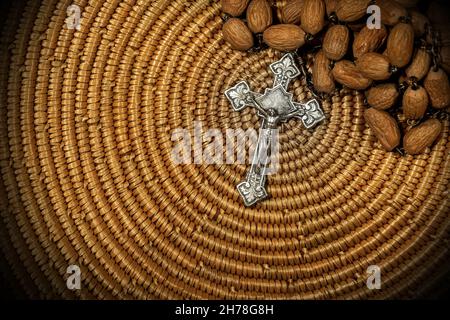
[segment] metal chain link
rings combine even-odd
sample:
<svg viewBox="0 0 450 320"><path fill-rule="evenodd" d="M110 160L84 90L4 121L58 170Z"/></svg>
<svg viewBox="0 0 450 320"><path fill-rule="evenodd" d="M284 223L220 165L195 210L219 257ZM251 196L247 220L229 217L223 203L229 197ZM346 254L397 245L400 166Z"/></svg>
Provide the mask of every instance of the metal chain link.
<svg viewBox="0 0 450 320"><path fill-rule="evenodd" d="M428 50L432 56L433 64L433 70L436 71L439 69L440 61L441 63L440 49L441 47L440 34L438 30L434 30L432 26L428 24L426 32L427 37L428 35L431 39L431 43L428 47Z"/></svg>

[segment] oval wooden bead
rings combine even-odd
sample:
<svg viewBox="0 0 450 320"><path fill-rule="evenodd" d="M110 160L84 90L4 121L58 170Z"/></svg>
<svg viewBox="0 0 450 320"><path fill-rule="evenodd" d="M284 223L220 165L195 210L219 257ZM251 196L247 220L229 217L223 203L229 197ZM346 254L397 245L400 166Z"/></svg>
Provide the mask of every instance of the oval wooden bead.
<svg viewBox="0 0 450 320"><path fill-rule="evenodd" d="M321 49L316 55L314 60L314 64L312 70L313 83L315 88L318 92L331 93L335 88L335 83L333 78L331 69L330 68L331 62L326 56Z"/></svg>
<svg viewBox="0 0 450 320"><path fill-rule="evenodd" d="M301 11L303 7L303 0L289 0L284 6L279 9L279 18L282 24L299 24L300 22Z"/></svg>
<svg viewBox="0 0 450 320"><path fill-rule="evenodd" d="M381 84L374 87L370 88L366 94L367 101L370 106L376 109L381 110L385 110L393 107L399 97L399 93L396 85L392 83L387 83L385 84Z"/></svg>
<svg viewBox="0 0 450 320"><path fill-rule="evenodd" d="M429 100L428 95L426 91L423 87L420 86L416 88L409 87L405 92L403 96L403 100L402 104L403 108L403 112L406 118L409 119L416 120L421 118L424 116L428 106Z"/></svg>
<svg viewBox="0 0 450 320"><path fill-rule="evenodd" d="M414 57L411 63L406 70L406 74L408 78L414 77L419 81L423 79L427 74L430 68L431 62L431 56L427 50L422 48L419 48L414 56Z"/></svg>
<svg viewBox="0 0 450 320"><path fill-rule="evenodd" d="M378 53L372 52L368 52L370 53L366 53L357 59L356 64L360 72L366 77L370 79L379 81L383 80L387 80L391 75L389 58L384 55Z"/></svg>
<svg viewBox="0 0 450 320"><path fill-rule="evenodd" d="M244 51L249 49L254 45L253 35L244 22L237 18L232 18L224 23L222 30L224 39L230 44L233 49L238 50Z"/></svg>
<svg viewBox="0 0 450 320"><path fill-rule="evenodd" d="M307 33L314 35L321 31L325 25L325 17L326 11L325 4L323 0L303 0L303 6L301 12L301 26L303 30Z"/></svg>
<svg viewBox="0 0 450 320"><path fill-rule="evenodd" d="M442 131L442 125L439 120L435 119L430 119L416 127L409 130L405 135L403 141L403 145L405 152L411 155L421 154L427 147L431 147L432 145L440 135Z"/></svg>
<svg viewBox="0 0 450 320"><path fill-rule="evenodd" d="M407 10L401 5L397 2L392 0L377 0L376 3L380 8L381 12L381 22L386 25L390 26L394 26L399 22L401 17L406 17L408 14Z"/></svg>
<svg viewBox="0 0 450 320"><path fill-rule="evenodd" d="M390 114L385 111L381 111L373 108L369 108L364 113L364 118L366 122L382 145L387 151L391 151L400 144L401 135L400 130L398 124L394 118Z"/></svg>
<svg viewBox="0 0 450 320"><path fill-rule="evenodd" d="M367 8L370 4L371 0L338 0L336 7L336 14L339 20L345 22L353 22L358 20L365 16L367 11Z"/></svg>
<svg viewBox="0 0 450 320"><path fill-rule="evenodd" d="M273 19L272 14L272 9L270 5L267 0L251 0L247 10L247 23L250 30L254 33L260 33L264 31L268 27L272 24Z"/></svg>
<svg viewBox="0 0 450 320"><path fill-rule="evenodd" d="M411 10L410 13L411 21L416 37L420 37L424 35L426 31L426 28L430 23L429 19L424 15L418 11L416 10Z"/></svg>
<svg viewBox="0 0 450 320"><path fill-rule="evenodd" d="M392 29L387 42L387 55L392 65L401 68L407 65L410 61L413 53L414 45L414 31L411 25L406 23L399 23Z"/></svg>
<svg viewBox="0 0 450 320"><path fill-rule="evenodd" d="M292 51L297 49L302 46L305 42L305 32L298 26L291 24L280 24L271 26L264 31L263 36L264 42L272 48L277 50L284 51Z"/></svg>
<svg viewBox="0 0 450 320"><path fill-rule="evenodd" d="M450 86L448 77L446 73L441 69L436 70L436 71L432 68L427 75L424 82L424 86L429 96L431 103L432 107L439 109L445 108L450 105Z"/></svg>
<svg viewBox="0 0 450 320"><path fill-rule="evenodd" d="M353 62L346 60L342 60L337 62L334 67L332 71L333 76L336 81L341 84L351 89L358 90L363 90L367 88L372 84L372 80L362 75L359 70Z"/></svg>
<svg viewBox="0 0 450 320"><path fill-rule="evenodd" d="M250 0L221 0L222 10L225 13L235 17L239 16L244 13L247 7Z"/></svg>
<svg viewBox="0 0 450 320"><path fill-rule="evenodd" d="M346 26L342 25L335 25L330 27L326 33L324 38L322 47L325 55L330 59L335 61L342 59L345 55L348 49L349 42L350 36L350 31Z"/></svg>
<svg viewBox="0 0 450 320"><path fill-rule="evenodd" d="M380 29L370 29L365 25L361 30L355 37L352 48L354 57L357 58L364 54L364 53L377 51L385 42L388 36L386 27L382 24Z"/></svg>

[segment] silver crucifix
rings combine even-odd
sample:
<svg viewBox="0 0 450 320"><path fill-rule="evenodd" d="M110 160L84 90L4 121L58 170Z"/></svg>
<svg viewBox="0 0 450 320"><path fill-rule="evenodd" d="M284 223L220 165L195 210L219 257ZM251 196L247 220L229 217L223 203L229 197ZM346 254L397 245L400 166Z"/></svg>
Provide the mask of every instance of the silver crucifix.
<svg viewBox="0 0 450 320"><path fill-rule="evenodd" d="M270 159L270 148L274 132L281 123L286 122L292 118L299 118L307 129L314 127L321 121L326 119L318 101L313 99L305 103L297 103L292 100L293 94L287 92L288 86L293 79L300 75L301 71L297 68L293 55L288 53L282 57L282 59L270 65L270 68L275 77L274 83L272 88L266 89L264 94L252 92L247 82L242 81L226 91L225 94L227 98L231 103L234 110L239 111L248 106L256 108L258 116L261 118L261 129L250 170L245 181L239 184L237 188L244 201L245 206L251 206L266 198L268 194L265 188L267 166Z"/></svg>

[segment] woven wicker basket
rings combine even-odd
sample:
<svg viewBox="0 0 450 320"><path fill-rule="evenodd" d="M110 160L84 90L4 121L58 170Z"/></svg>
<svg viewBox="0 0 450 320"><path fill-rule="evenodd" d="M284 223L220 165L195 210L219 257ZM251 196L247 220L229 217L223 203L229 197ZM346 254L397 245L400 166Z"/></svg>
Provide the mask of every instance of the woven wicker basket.
<svg viewBox="0 0 450 320"><path fill-rule="evenodd" d="M445 129L437 144L417 157L384 152L363 120L364 100L362 93L342 90L322 105L328 119L313 131L306 131L297 120L284 124L280 137L281 167L278 173L269 177L268 188L271 198L252 208L245 208L235 187L245 176L248 165L175 165L171 159L171 133L177 128L193 129L194 121L202 121L204 127L220 129L224 133L227 128L259 128L259 121L254 111L233 112L223 92L240 80L248 80L252 88L260 91L273 83L267 66L281 57L281 53L269 50L251 54L233 51L222 39L219 1L199 0L113 0L99 1L31 0L26 3L15 2L6 18L0 58L0 169L1 243L3 252L17 282L29 297L56 298L178 299L183 298L256 299L404 298L420 295L447 271L449 230L449 120L443 120ZM371 265L380 266L382 274L382 289L370 291L366 285L367 269ZM80 31L66 28L67 6L77 4L82 14ZM81 290L69 290L66 285L68 265L78 265L81 269ZM297 79L291 89L297 102L312 96L302 80Z"/></svg>

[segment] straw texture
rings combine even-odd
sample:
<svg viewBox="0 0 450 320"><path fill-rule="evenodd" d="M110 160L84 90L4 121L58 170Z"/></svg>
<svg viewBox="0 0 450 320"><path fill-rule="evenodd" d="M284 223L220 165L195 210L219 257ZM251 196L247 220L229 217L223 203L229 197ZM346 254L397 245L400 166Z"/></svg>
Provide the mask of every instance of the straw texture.
<svg viewBox="0 0 450 320"><path fill-rule="evenodd" d="M363 120L364 99L361 93L343 90L322 104L328 119L313 131L307 131L295 120L284 125L280 136L281 170L268 178L269 199L252 208L244 207L235 186L244 179L248 165L175 165L170 158L173 145L171 135L176 128L192 129L195 121L202 121L204 128L219 128L224 135L227 128L259 128L259 121L253 109L235 113L222 93L240 80L248 80L253 89L260 91L272 85L273 78L267 67L282 55L271 50L251 54L233 51L222 39L219 1L47 0L14 5L7 17L2 37L2 54L0 58L0 169L1 243L4 254L21 286L30 297L52 298L175 299L227 298L304 299L413 297L437 279L448 261L449 221L449 120L444 118L444 131L436 146L417 157L384 152ZM71 264L80 265L82 273L82 290L71 291L66 288L66 269ZM81 30L69 30L65 25L66 9L72 3L81 7ZM376 264L382 269L382 290L368 290L366 268ZM299 79L290 87L297 102L311 96L303 80Z"/></svg>

